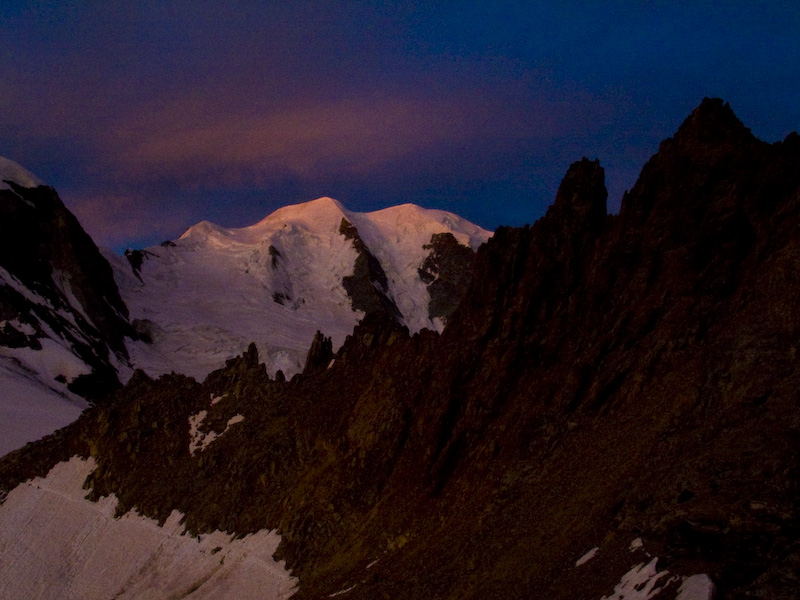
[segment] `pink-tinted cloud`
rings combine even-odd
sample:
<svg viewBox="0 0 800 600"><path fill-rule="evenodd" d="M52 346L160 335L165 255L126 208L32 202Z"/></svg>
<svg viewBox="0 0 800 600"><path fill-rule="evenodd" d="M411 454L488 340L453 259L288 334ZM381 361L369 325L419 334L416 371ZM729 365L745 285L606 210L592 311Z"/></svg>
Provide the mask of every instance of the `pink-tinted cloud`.
<svg viewBox="0 0 800 600"><path fill-rule="evenodd" d="M579 101L535 99L510 85L500 103L494 95L498 91L477 88L429 91L413 88L401 93L375 88L342 95L309 86L301 96L285 99L271 96L268 82L237 81L220 88L155 89L154 97L147 100L128 96L128 82L103 80L76 87L70 78L59 77L45 81L28 80L13 82L8 91L25 100L9 108L16 128L24 132L26 139L74 139L95 157L94 168L119 180L151 181L168 179L174 182L205 184L257 184L277 173L318 180L334 175L364 175L387 168L398 161L450 152L457 148L488 146L492 151L515 144L521 138L545 138L570 128L574 122L567 117Z"/></svg>
<svg viewBox="0 0 800 600"><path fill-rule="evenodd" d="M172 238L186 226L190 219L188 210L184 207L169 207L159 206L152 199L129 195L111 195L94 195L74 197L65 199L67 206L76 216L84 229L93 239L98 246L114 248L129 245L131 241L148 236L159 236L163 239Z"/></svg>
<svg viewBox="0 0 800 600"><path fill-rule="evenodd" d="M179 98L155 111L123 118L114 131L99 141L117 168L138 178L219 184L258 183L279 172L317 181L333 174L363 175L379 171L408 158L418 159L471 146L512 146L519 138L551 135L563 126L569 104L539 102L534 106L498 105L476 91L472 94L459 93L431 98L420 96L387 96L377 93L360 97L328 100L322 97L266 107L260 111L244 110L213 99Z"/></svg>

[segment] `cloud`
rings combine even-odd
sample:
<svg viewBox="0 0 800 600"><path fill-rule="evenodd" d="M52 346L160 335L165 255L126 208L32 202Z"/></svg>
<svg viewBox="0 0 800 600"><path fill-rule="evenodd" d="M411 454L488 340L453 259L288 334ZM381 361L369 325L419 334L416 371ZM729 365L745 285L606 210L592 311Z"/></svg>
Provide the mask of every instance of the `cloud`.
<svg viewBox="0 0 800 600"><path fill-rule="evenodd" d="M290 105L279 105L257 113L233 109L183 98L156 112L129 119L118 127L115 133L101 141L119 169L143 178L229 184L243 182L258 183L278 172L313 180L336 174L362 175L380 170L401 160L486 143L496 143L501 137L513 142L525 129L530 133L532 123L523 121L520 115L509 115L478 96L473 98L453 96L444 98L388 97L375 94L371 96L327 101L322 98L298 101ZM538 130L549 126L542 118Z"/></svg>
<svg viewBox="0 0 800 600"><path fill-rule="evenodd" d="M477 165L489 166L518 149L527 154L534 145L546 152L550 138L575 130L586 118L574 118L588 98L574 89L556 89L539 67L514 52L527 37L509 39L495 32L473 49L471 33L487 32L485 18L504 19L505 11L480 17L470 25L458 18L447 28L446 13L399 9L359 8L301 3L301 7L244 3L235 10L212 10L213 4L199 1L186 10L159 5L137 8L113 1L108 12L63 8L50 15L17 18L10 33L16 59L0 60L1 107L5 115L0 137L34 157L50 146L69 153L77 177L131 189L137 186L166 185L219 189L241 185L261 186L275 180L293 180L313 186L332 180L363 180L392 173L408 177L469 162L470 176ZM596 118L598 104L590 99L588 111ZM518 35L527 30L518 22Z"/></svg>
<svg viewBox="0 0 800 600"><path fill-rule="evenodd" d="M98 246L121 249L141 238L159 236L163 239L173 238L185 227L190 218L187 207L164 206L150 198L133 195L96 194L92 195L72 197L65 201L68 207L78 219L83 228L92 238Z"/></svg>

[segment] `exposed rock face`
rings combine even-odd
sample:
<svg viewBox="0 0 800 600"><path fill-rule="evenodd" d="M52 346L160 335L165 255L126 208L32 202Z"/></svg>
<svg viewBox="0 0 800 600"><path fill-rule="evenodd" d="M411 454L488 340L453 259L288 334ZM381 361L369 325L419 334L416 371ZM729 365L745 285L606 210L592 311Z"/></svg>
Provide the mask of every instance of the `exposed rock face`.
<svg viewBox="0 0 800 600"><path fill-rule="evenodd" d="M400 320L402 316L390 294L386 275L380 263L364 244L357 230L353 225L343 218L339 230L345 239L352 240L353 246L358 253L352 275L344 277L342 284L351 299L353 310L361 310L368 314L384 314Z"/></svg>
<svg viewBox="0 0 800 600"><path fill-rule="evenodd" d="M305 374L309 374L320 371L327 368L334 356L331 339L325 336L318 330L309 349L303 372Z"/></svg>
<svg viewBox="0 0 800 600"><path fill-rule="evenodd" d="M143 262L149 257L154 255L146 250L132 249L127 249L124 254L125 257L128 261L135 275L140 276L140 273Z"/></svg>
<svg viewBox="0 0 800 600"><path fill-rule="evenodd" d="M449 318L465 295L471 276L471 270L474 259L474 254L468 246L461 245L451 233L432 234L431 243L423 247L431 251L419 269L419 276L428 287L430 298L428 315L431 319L440 318L446 323Z"/></svg>
<svg viewBox="0 0 800 600"><path fill-rule="evenodd" d="M672 599L682 583L711 586L724 598L795 598L800 541L800 431L797 288L800 277L800 140L795 134L774 146L755 140L721 101L706 99L648 163L615 217L606 216L602 168L586 159L572 165L548 214L528 228L501 228L478 252L469 290L440 337L426 330L413 337L386 315L369 315L346 341L331 367L289 382L271 381L250 355L213 374L202 384L173 375L154 382L137 376L109 406L94 409L66 432L0 460L0 481L6 489L74 447L95 457L99 465L89 482L95 496L116 492L122 505L163 520L176 507L193 531L225 529L242 533L278 526L284 541L279 551L301 580L297 598L322 598L349 588L346 598L588 598L611 594L623 575L638 563L664 575L661 598ZM201 431L226 432L201 452L189 454L189 417L223 394L209 410ZM225 429L237 414L244 421Z"/></svg>
<svg viewBox="0 0 800 600"><path fill-rule="evenodd" d="M26 188L8 181L9 189L0 189L0 265L10 277L0 289L0 319L6 323L2 334L4 345L13 347L26 346L37 350L41 348L40 340L54 336L92 370L92 375L83 375L73 382L70 389L91 398L98 398L118 384L113 363L128 357L123 339L134 334L127 320L127 309L120 297L109 265L52 188L45 186ZM22 332L13 327L11 322L22 324Z"/></svg>

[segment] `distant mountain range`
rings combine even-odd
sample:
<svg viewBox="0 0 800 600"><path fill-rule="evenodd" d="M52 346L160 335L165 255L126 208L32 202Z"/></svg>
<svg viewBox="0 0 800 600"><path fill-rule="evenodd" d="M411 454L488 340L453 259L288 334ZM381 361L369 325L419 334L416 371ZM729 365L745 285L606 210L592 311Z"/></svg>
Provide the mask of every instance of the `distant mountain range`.
<svg viewBox="0 0 800 600"><path fill-rule="evenodd" d="M94 405L63 430L0 458L0 597L243 598L450 600L542 598L639 600L796 599L800 569L800 319L797 314L800 261L800 138L795 132L774 145L757 140L720 99L705 99L648 162L616 215L607 215L603 169L597 161L581 160L570 166L548 213L529 227L498 229L492 236L449 214L404 206L364 215L348 212L329 198L281 210L253 227L233 231L201 223L178 240L113 260L121 294L97 291L83 321L62 282L78 282L42 265L35 279L6 266L17 309L4 326L20 348L44 338L43 297L64 320L63 335L97 340L92 372L73 370L63 385L94 391ZM137 369L124 387L104 397L106 365L138 363L160 378ZM8 184L17 215L35 208L54 191ZM255 343L200 381L174 371L167 361L199 376L243 344L251 330ZM268 325L246 323L264 313L273 315Z"/></svg>

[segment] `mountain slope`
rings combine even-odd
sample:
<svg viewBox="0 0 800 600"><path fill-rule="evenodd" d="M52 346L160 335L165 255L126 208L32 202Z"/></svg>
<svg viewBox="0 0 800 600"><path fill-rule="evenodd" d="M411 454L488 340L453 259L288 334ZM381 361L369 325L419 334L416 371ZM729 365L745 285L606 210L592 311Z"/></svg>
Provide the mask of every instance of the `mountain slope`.
<svg viewBox="0 0 800 600"><path fill-rule="evenodd" d="M795 133L773 146L756 140L721 101L706 99L648 163L617 216L606 216L602 167L585 159L570 166L549 213L529 228L502 228L478 251L469 290L440 336L424 330L415 336L384 314L368 315L337 352L332 366L287 381L271 380L254 346L201 383L175 374L154 381L138 372L110 404L89 410L76 424L33 446L0 459L0 482L7 491L74 455L92 456L98 465L85 482L94 500L115 493L121 513L133 508L162 522L179 509L190 532L225 530L241 534L277 528L283 538L278 552L300 580L296 598L398 599L637 598L795 598L800 560L800 428L797 299L797 272L800 262L800 139Z"/></svg>
<svg viewBox="0 0 800 600"><path fill-rule="evenodd" d="M134 334L127 320L127 310L120 297L109 266L92 241L65 207L54 190L12 161L0 158L0 331L0 408L3 431L0 454L50 432L74 419L86 403L81 397L98 400L118 386L117 369L128 361L124 338Z"/></svg>
<svg viewBox="0 0 800 600"><path fill-rule="evenodd" d="M430 319L428 285L417 272L432 250L425 247L434 235L451 234L457 242L455 252L472 250L456 259L468 269L474 252L491 234L453 214L406 205L363 214L345 210L335 199L325 198L283 208L253 226L232 230L204 222L190 228L178 240L128 254L131 265L112 259L121 291L140 330L152 337L153 344L138 343L131 346L132 362L152 375L174 371L201 378L255 341L271 375L280 369L289 377L302 369L309 345L319 329L331 338L337 349L365 312L383 311L399 319L413 331L442 326L442 319ZM457 300L464 290L452 288L447 295Z"/></svg>
<svg viewBox="0 0 800 600"><path fill-rule="evenodd" d="M3 567L0 571L0 595L4 598L32 598L67 597L88 600L108 598L133 599L160 597L180 597L190 590L203 590L193 597L239 600L278 600L290 596L293 582L284 569L270 558L280 539L274 533L265 531L242 539L233 539L223 531L197 538L181 535L180 514L175 513L161 527L154 521L130 514L122 519L114 519L114 497L95 504L83 501L82 481L95 466L92 460L74 459L55 468L46 479L39 479L19 488L7 498L4 509L0 514L0 528L13 543L3 548ZM47 524L59 523L58 532L49 531ZM52 550L45 557L39 550L45 545Z"/></svg>

